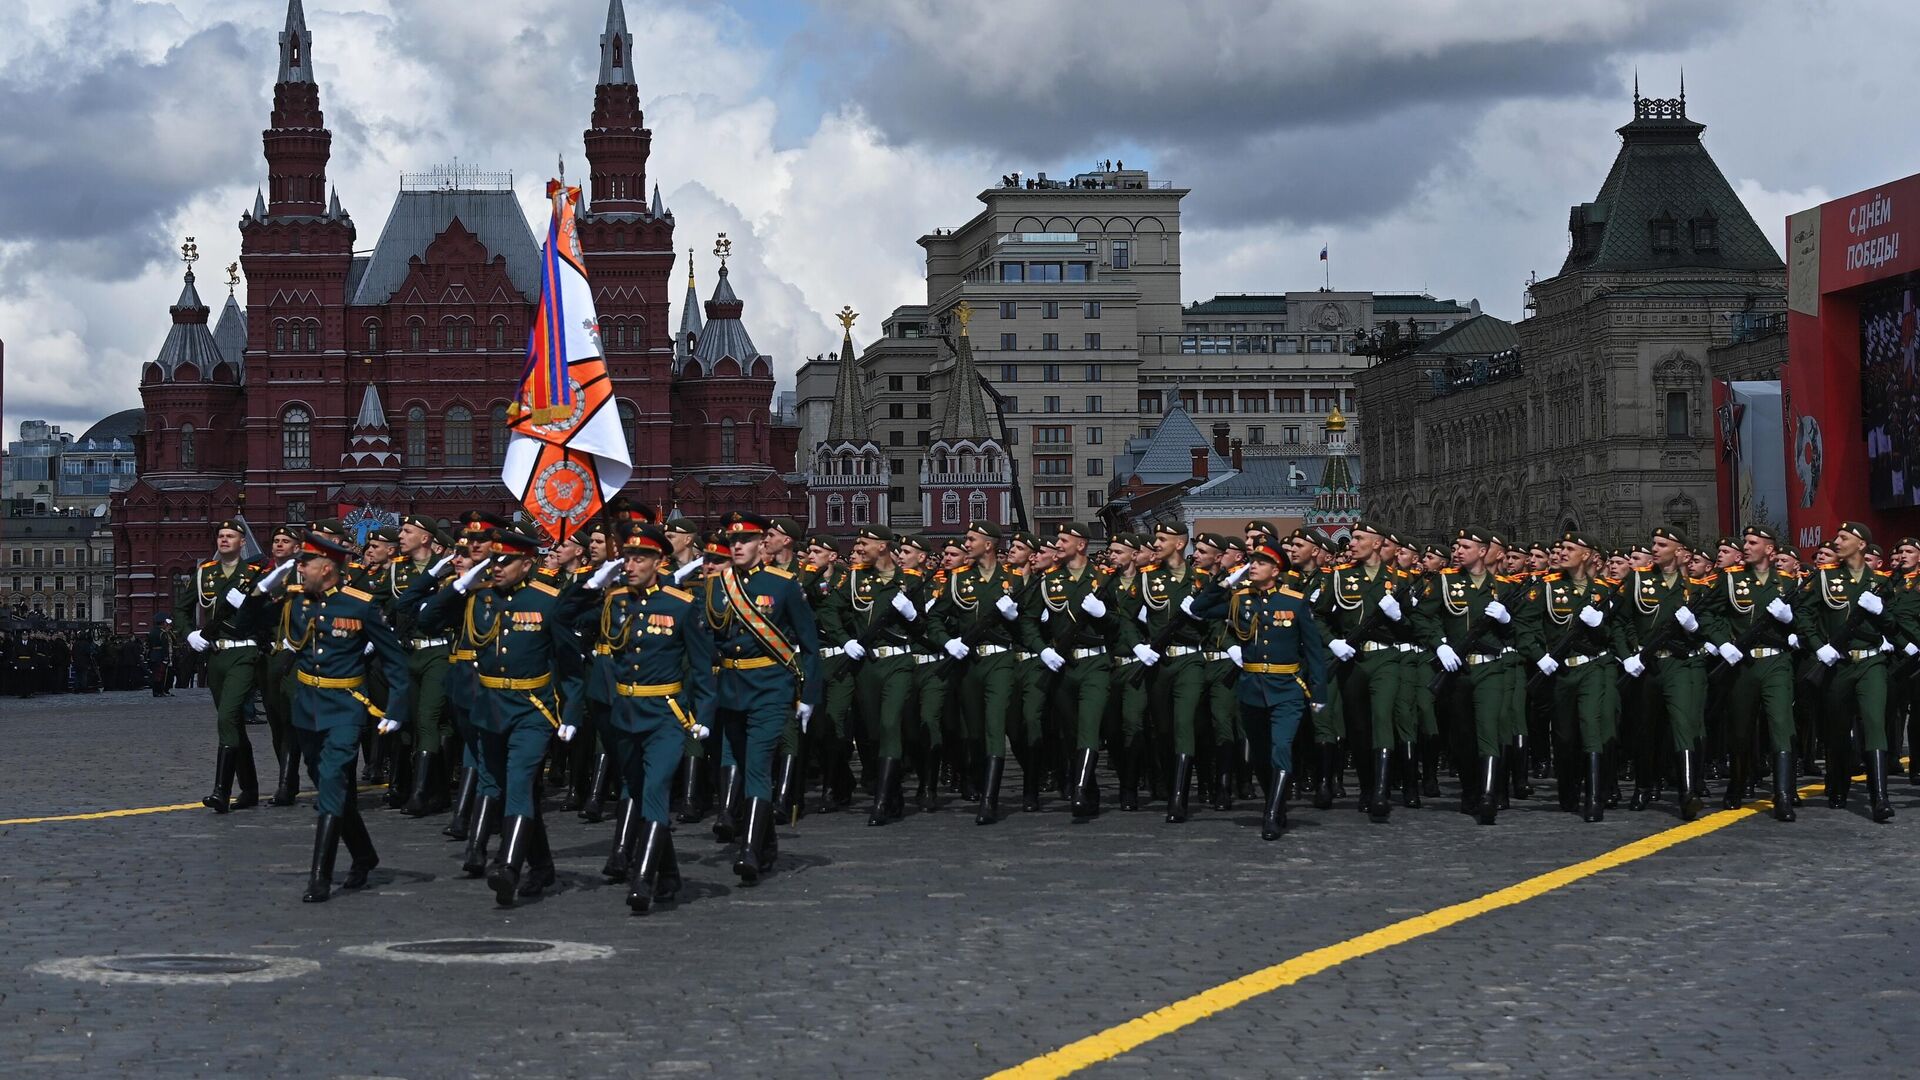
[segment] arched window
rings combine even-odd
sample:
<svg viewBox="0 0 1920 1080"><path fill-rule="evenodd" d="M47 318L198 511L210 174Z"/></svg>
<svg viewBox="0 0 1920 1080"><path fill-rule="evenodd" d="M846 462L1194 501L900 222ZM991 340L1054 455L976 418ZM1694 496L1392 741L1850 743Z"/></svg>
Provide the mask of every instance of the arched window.
<svg viewBox="0 0 1920 1080"><path fill-rule="evenodd" d="M189 422L183 422L179 429L179 462L182 467L190 467L194 465L196 453L195 442L196 430L195 425Z"/></svg>
<svg viewBox="0 0 1920 1080"><path fill-rule="evenodd" d="M311 416L304 407L296 406L287 409L282 418L282 468L302 469L311 467Z"/></svg>
<svg viewBox="0 0 1920 1080"><path fill-rule="evenodd" d="M865 525L869 523L870 502L868 496L864 494L857 494L852 501L853 525Z"/></svg>
<svg viewBox="0 0 1920 1080"><path fill-rule="evenodd" d="M631 402L620 399L617 403L618 416L629 452L630 458L637 461L638 457L637 444L637 409Z"/></svg>
<svg viewBox="0 0 1920 1080"><path fill-rule="evenodd" d="M464 318L459 321L460 341L460 349L468 351L473 350L473 324L471 319Z"/></svg>
<svg viewBox="0 0 1920 1080"><path fill-rule="evenodd" d="M414 351L418 351L422 348L423 326L422 320L416 317L409 320L409 348Z"/></svg>
<svg viewBox="0 0 1920 1080"><path fill-rule="evenodd" d="M956 491L948 491L942 497L942 521L946 524L957 524L960 520L960 497Z"/></svg>
<svg viewBox="0 0 1920 1080"><path fill-rule="evenodd" d="M274 325L273 342L273 353L283 353L287 351L286 330L286 323L277 321Z"/></svg>
<svg viewBox="0 0 1920 1080"><path fill-rule="evenodd" d="M370 319L365 322L366 336L366 350L371 353L380 351L381 345L381 325L378 320Z"/></svg>
<svg viewBox="0 0 1920 1080"><path fill-rule="evenodd" d="M456 405L449 408L446 414L444 443L445 459L447 466L472 466L472 415L470 410L463 406Z"/></svg>
<svg viewBox="0 0 1920 1080"><path fill-rule="evenodd" d="M310 320L306 324L306 351L315 352L319 351L319 322Z"/></svg>
<svg viewBox="0 0 1920 1080"><path fill-rule="evenodd" d="M624 68L623 37L618 34L614 34L612 44L612 68ZM297 52L294 60L297 67Z"/></svg>
<svg viewBox="0 0 1920 1080"><path fill-rule="evenodd" d="M731 465L736 464L737 455L736 440L736 428L735 421L731 418L724 418L721 423L720 463L724 465Z"/></svg>
<svg viewBox="0 0 1920 1080"><path fill-rule="evenodd" d="M838 493L829 495L827 501L827 524L834 526L842 525L844 521L844 503L842 497Z"/></svg>
<svg viewBox="0 0 1920 1080"><path fill-rule="evenodd" d="M409 466L424 466L427 462L427 418L425 408L415 404L407 410L406 416L407 424L404 436L405 464Z"/></svg>
<svg viewBox="0 0 1920 1080"><path fill-rule="evenodd" d="M984 521L987 517L987 498L984 492L974 491L969 498L969 513L971 521Z"/></svg>
<svg viewBox="0 0 1920 1080"><path fill-rule="evenodd" d="M493 349L503 351L507 349L507 320L503 317L497 317L492 320Z"/></svg>
<svg viewBox="0 0 1920 1080"><path fill-rule="evenodd" d="M506 405L497 403L489 410L489 447L492 465L497 467L503 465L509 438L506 417L507 409Z"/></svg>
<svg viewBox="0 0 1920 1080"><path fill-rule="evenodd" d="M1688 400L1685 391L1670 391L1665 394L1665 431L1668 438L1686 438L1689 434Z"/></svg>

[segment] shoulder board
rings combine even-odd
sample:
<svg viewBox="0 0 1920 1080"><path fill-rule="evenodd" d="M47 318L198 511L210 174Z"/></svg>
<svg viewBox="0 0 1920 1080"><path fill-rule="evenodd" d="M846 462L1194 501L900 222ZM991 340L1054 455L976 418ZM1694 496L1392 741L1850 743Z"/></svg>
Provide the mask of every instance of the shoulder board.
<svg viewBox="0 0 1920 1080"><path fill-rule="evenodd" d="M1497 582L1505 584L1521 583L1525 578L1518 576L1497 575L1497 574L1493 576Z"/></svg>
<svg viewBox="0 0 1920 1080"><path fill-rule="evenodd" d="M1350 561L1339 563L1334 565L1331 569L1338 570L1349 570L1354 568L1358 564Z"/></svg>
<svg viewBox="0 0 1920 1080"><path fill-rule="evenodd" d="M921 570L916 568L904 568L900 571L903 576L922 577L925 573Z"/></svg>
<svg viewBox="0 0 1920 1080"><path fill-rule="evenodd" d="M687 591L674 586L662 586L660 591L668 595L685 602L692 602L694 598L693 594Z"/></svg>
<svg viewBox="0 0 1920 1080"><path fill-rule="evenodd" d="M1157 563L1152 563L1140 568L1140 572L1143 573L1155 571L1161 569L1161 564Z"/></svg>
<svg viewBox="0 0 1920 1080"><path fill-rule="evenodd" d="M351 586L342 586L339 591L344 595L360 600L370 602L374 599L373 595L357 587Z"/></svg>
<svg viewBox="0 0 1920 1080"><path fill-rule="evenodd" d="M1594 579L1594 583L1609 588L1617 587L1620 583L1619 579L1614 579L1601 577Z"/></svg>
<svg viewBox="0 0 1920 1080"><path fill-rule="evenodd" d="M298 583L294 583L286 586L286 592L291 593L300 593L304 592L304 586Z"/></svg>
<svg viewBox="0 0 1920 1080"><path fill-rule="evenodd" d="M1542 575L1541 580L1548 582L1555 582L1561 580L1563 576L1560 572L1548 572Z"/></svg>
<svg viewBox="0 0 1920 1080"><path fill-rule="evenodd" d="M1873 572L1876 577L1885 578L1891 578L1892 575L1890 571L1884 570L1875 570Z"/></svg>
<svg viewBox="0 0 1920 1080"><path fill-rule="evenodd" d="M793 580L795 576L791 571L782 568L769 565L761 568L765 571L771 573L779 577L789 580Z"/></svg>
<svg viewBox="0 0 1920 1080"><path fill-rule="evenodd" d="M201 568L211 567L217 565L218 559L209 559L199 564Z"/></svg>
<svg viewBox="0 0 1920 1080"><path fill-rule="evenodd" d="M1920 577L1920 569L1916 569L1906 573L1903 577L1907 580L1913 580Z"/></svg>
<svg viewBox="0 0 1920 1080"><path fill-rule="evenodd" d="M1824 571L1836 570L1840 567L1838 563L1825 563L1823 564L1818 564L1817 569Z"/></svg>
<svg viewBox="0 0 1920 1080"><path fill-rule="evenodd" d="M560 594L560 590L556 587L546 582L529 580L528 586L537 590L548 596L556 597Z"/></svg>
<svg viewBox="0 0 1920 1080"><path fill-rule="evenodd" d="M1393 566L1388 568L1393 577L1402 580L1409 580L1413 575L1406 571Z"/></svg>
<svg viewBox="0 0 1920 1080"><path fill-rule="evenodd" d="M544 566L537 568L534 572L534 576L543 577L551 580L559 578L559 572L549 567Z"/></svg>
<svg viewBox="0 0 1920 1080"><path fill-rule="evenodd" d="M1304 594L1289 587L1282 586L1277 590L1279 594L1297 599L1305 599Z"/></svg>
<svg viewBox="0 0 1920 1080"><path fill-rule="evenodd" d="M1448 566L1447 567L1443 567L1437 572L1443 575L1459 574L1460 570L1456 567Z"/></svg>
<svg viewBox="0 0 1920 1080"><path fill-rule="evenodd" d="M1717 584L1717 576L1709 576L1701 578L1688 578L1687 581L1691 584L1698 586L1711 586Z"/></svg>

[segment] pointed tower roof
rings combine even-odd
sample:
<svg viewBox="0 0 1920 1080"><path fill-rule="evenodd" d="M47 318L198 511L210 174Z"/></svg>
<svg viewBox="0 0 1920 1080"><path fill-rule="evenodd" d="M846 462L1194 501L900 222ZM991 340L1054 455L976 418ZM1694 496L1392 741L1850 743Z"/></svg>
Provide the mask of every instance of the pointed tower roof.
<svg viewBox="0 0 1920 1080"><path fill-rule="evenodd" d="M602 85L632 85L635 81L633 77L632 36L628 31L622 0L610 0L605 31L601 38L601 63L598 83Z"/></svg>
<svg viewBox="0 0 1920 1080"><path fill-rule="evenodd" d="M722 358L731 358L740 365L742 374L746 374L751 363L760 356L741 319L744 307L731 288L728 269L723 263L719 270L719 278L712 296L705 304L706 316L704 328L695 331L696 335L691 357L709 372Z"/></svg>
<svg viewBox="0 0 1920 1080"><path fill-rule="evenodd" d="M267 215L267 209L262 190L257 187L256 192L256 200L252 210L252 215L255 220L264 220Z"/></svg>
<svg viewBox="0 0 1920 1080"><path fill-rule="evenodd" d="M699 312L700 304L696 290L692 248L688 250L687 288L683 302L682 319L675 341L675 370L692 358L693 345L698 339L703 329Z"/></svg>
<svg viewBox="0 0 1920 1080"><path fill-rule="evenodd" d="M236 381L244 382L244 356L247 339L247 328L245 312L238 304L234 296L230 293L212 333L218 350L224 360L234 369Z"/></svg>
<svg viewBox="0 0 1920 1080"><path fill-rule="evenodd" d="M843 340L834 398L826 439L830 443L872 443L873 439L850 332L857 315L847 306L837 316L843 326Z"/></svg>
<svg viewBox="0 0 1920 1080"><path fill-rule="evenodd" d="M360 407L350 431L347 450L341 455L341 468L358 471L379 470L397 470L400 465L400 456L392 451L389 427L386 420L382 400L376 386L370 382L365 389Z"/></svg>
<svg viewBox="0 0 1920 1080"><path fill-rule="evenodd" d="M191 364L197 381L206 381L222 358L214 337L208 327L209 310L198 295L195 285L195 276L190 268L185 272L183 289L170 311L172 323L166 338L154 361L159 368L163 381L172 382L183 366Z"/></svg>
<svg viewBox="0 0 1920 1080"><path fill-rule="evenodd" d="M977 442L995 438L994 431L984 400L971 347L968 326L971 316L971 307L964 300L952 310L959 326L954 365L946 392L940 423L934 434L934 442L968 440Z"/></svg>
<svg viewBox="0 0 1920 1080"><path fill-rule="evenodd" d="M671 213L665 208L659 186L656 182L654 186L650 211L652 217L659 219L672 217Z"/></svg>
<svg viewBox="0 0 1920 1080"><path fill-rule="evenodd" d="M306 26L301 0L289 0L285 27L279 36L280 61L277 81L281 83L314 83L311 55L311 35Z"/></svg>
<svg viewBox="0 0 1920 1080"><path fill-rule="evenodd" d="M1336 405L1325 422L1326 453L1327 457L1320 485L1322 495L1351 492L1355 487L1347 465L1347 450L1345 442L1346 420Z"/></svg>

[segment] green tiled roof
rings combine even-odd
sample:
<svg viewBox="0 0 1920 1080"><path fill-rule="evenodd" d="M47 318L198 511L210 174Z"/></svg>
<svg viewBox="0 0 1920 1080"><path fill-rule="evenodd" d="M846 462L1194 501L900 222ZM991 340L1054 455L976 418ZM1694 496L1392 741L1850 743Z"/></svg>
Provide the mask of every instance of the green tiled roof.
<svg viewBox="0 0 1920 1080"><path fill-rule="evenodd" d="M1706 280L1668 280L1635 287L1616 290L1610 295L1625 296L1745 296L1778 295L1770 290L1746 283Z"/></svg>
<svg viewBox="0 0 1920 1080"><path fill-rule="evenodd" d="M1374 301L1375 315L1464 314L1471 310L1452 299L1441 300L1424 294L1376 294Z"/></svg>
<svg viewBox="0 0 1920 1080"><path fill-rule="evenodd" d="M1423 342L1416 351L1418 355L1469 356L1488 356L1519 346L1517 331L1511 323L1486 313L1459 323Z"/></svg>
<svg viewBox="0 0 1920 1080"><path fill-rule="evenodd" d="M1285 315L1287 311L1287 298L1283 295L1220 295L1206 301L1198 301L1185 308L1186 314L1272 314Z"/></svg>
<svg viewBox="0 0 1920 1080"><path fill-rule="evenodd" d="M1560 273L1580 271L1617 272L1695 267L1764 271L1785 269L1781 258L1729 184L1699 138L1705 127L1684 117L1684 97L1677 102L1637 100L1635 120L1618 130L1623 143L1607 178L1593 201L1573 207L1570 214L1571 249ZM1711 218L1715 242L1712 247L1696 249L1694 222ZM1653 247L1656 220L1672 224L1674 243L1662 251Z"/></svg>

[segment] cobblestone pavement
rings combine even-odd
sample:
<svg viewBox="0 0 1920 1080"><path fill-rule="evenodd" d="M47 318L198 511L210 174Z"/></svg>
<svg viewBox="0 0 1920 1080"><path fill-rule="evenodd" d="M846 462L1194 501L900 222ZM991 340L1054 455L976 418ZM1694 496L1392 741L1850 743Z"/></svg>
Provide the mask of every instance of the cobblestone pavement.
<svg viewBox="0 0 1920 1080"><path fill-rule="evenodd" d="M413 821L370 806L365 811L382 859L370 890L322 905L298 904L311 845L310 810L261 808L218 818L205 810L0 827L0 1074L8 1075L577 1076L636 1074L961 1077L986 1075L1282 959L1599 854L1677 824L1670 808L1585 825L1538 797L1482 829L1444 803L1373 826L1351 808L1293 811L1294 829L1277 844L1259 842L1257 807L1168 827L1159 812L1111 813L1077 828L1060 807L979 829L965 803L877 830L853 813L809 817L781 833L781 870L757 889L740 889L704 824L677 834L688 886L678 907L638 919L597 875L612 827L550 815L563 888L513 910L497 910L482 883L462 879L439 819ZM1085 1076L1533 1076L1889 1073L1909 1062L1920 1004L1920 805L1902 778L1893 825L1811 804L1791 826L1760 815L1552 893L1341 965L1094 1066ZM209 783L213 724L205 690L163 700L132 694L0 701L0 819L195 802ZM123 985L41 971L52 961L144 953L282 957L286 977L212 985ZM444 965L367 956L350 948L447 937L523 938L598 946L573 961ZM259 759L267 766L266 729L254 728Z"/></svg>

